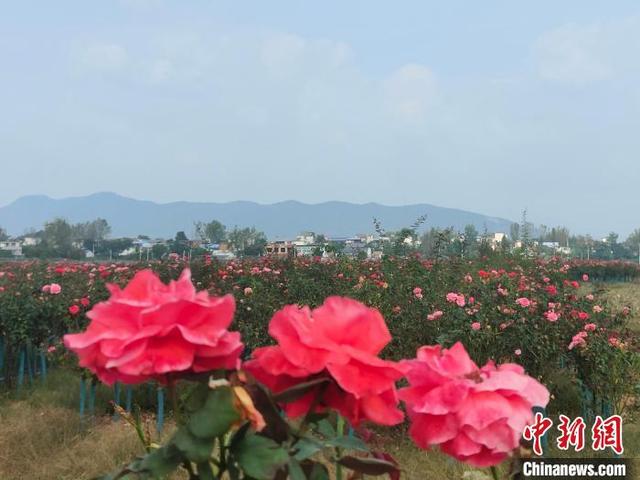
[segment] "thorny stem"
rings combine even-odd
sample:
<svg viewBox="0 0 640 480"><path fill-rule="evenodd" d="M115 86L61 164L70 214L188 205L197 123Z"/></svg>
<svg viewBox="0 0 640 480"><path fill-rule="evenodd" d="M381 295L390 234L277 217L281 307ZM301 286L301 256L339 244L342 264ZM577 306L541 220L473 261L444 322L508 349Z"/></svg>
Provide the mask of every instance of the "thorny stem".
<svg viewBox="0 0 640 480"><path fill-rule="evenodd" d="M492 476L494 480L499 480L498 474L497 470L495 466L491 466L490 469Z"/></svg>
<svg viewBox="0 0 640 480"><path fill-rule="evenodd" d="M342 465L338 462L342 456L342 448L336 447L337 462L336 463L336 480L342 480L343 474L342 469ZM343 437L344 433L345 422L343 417L338 413L337 420L337 424L336 428L338 437Z"/></svg>
<svg viewBox="0 0 640 480"><path fill-rule="evenodd" d="M223 474L227 471L226 456L226 451L225 438L223 434L218 438L219 448L219 461L217 466L218 468L218 474L217 478L222 480Z"/></svg>
<svg viewBox="0 0 640 480"><path fill-rule="evenodd" d="M168 391L173 411L177 425L180 426L182 425L182 419L178 403L176 384L176 380L168 375L167 379L168 387Z"/></svg>
<svg viewBox="0 0 640 480"><path fill-rule="evenodd" d="M324 382L319 388L317 393L314 397L309 409L302 422L299 428L300 435L302 435L306 430L308 426L311 416L315 411L317 407L321 402L328 384Z"/></svg>
<svg viewBox="0 0 640 480"><path fill-rule="evenodd" d="M198 480L199 476L195 473L191 464L188 460L185 460L182 465L187 471L189 475L189 480Z"/></svg>

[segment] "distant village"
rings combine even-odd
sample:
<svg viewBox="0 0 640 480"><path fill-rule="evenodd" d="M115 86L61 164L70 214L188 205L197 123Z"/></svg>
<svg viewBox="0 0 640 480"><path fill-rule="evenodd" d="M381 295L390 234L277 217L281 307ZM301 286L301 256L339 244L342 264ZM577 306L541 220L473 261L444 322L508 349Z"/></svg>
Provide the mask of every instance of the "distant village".
<svg viewBox="0 0 640 480"><path fill-rule="evenodd" d="M619 259L640 261L640 229L636 229L622 243L614 232L597 241L588 235L571 235L566 227L533 226L527 219L524 211L522 223L511 223L509 232L479 232L473 224L466 225L461 232L451 228L423 228L426 217L420 217L412 226L393 231L386 231L378 220L373 219L372 232L345 237L337 237L310 231L302 232L290 239L271 239L254 227L234 227L229 229L219 221L195 222L189 235L179 230L172 239L143 236L113 238L109 224L104 218L73 224L62 218L57 218L45 223L43 229L12 237L0 225L0 259L81 259L143 261L164 259L169 257L196 258L204 256L224 260L245 257L274 256L310 256L326 258L347 257L366 259L379 259L386 255L402 256L418 252L426 257L453 257L470 258L497 253L521 253L531 256L560 256L587 259Z"/></svg>

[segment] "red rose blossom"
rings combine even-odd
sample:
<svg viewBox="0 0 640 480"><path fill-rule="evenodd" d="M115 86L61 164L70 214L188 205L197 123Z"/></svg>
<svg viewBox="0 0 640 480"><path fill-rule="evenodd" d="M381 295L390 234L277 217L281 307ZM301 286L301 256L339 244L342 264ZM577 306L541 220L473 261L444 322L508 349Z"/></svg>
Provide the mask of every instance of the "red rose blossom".
<svg viewBox="0 0 640 480"><path fill-rule="evenodd" d="M325 377L330 383L320 385L296 400L285 405L285 411L291 418L307 414L315 399L317 403L316 412L328 408L336 410L354 426L367 419L382 425L393 425L403 421L403 413L399 410L395 382L403 376L404 368L397 363L380 359L377 354L390 342L391 337L380 312L352 299L340 297L328 297L322 306L312 310L308 307L299 308L295 305L286 306L275 314L269 325L269 334L279 342L277 346L259 348L253 353L253 358L242 366L259 381L276 393L280 392L298 384Z"/></svg>
<svg viewBox="0 0 640 480"><path fill-rule="evenodd" d="M111 384L117 381L132 384L143 382L153 378L165 383L168 374L183 372L195 373L226 368L234 368L243 347L239 333L226 330L234 317L235 303L232 296L212 297L205 291L197 292L190 279L190 271L185 269L179 279L166 285L150 270L143 270L137 273L125 288L121 289L116 285L108 285L111 296L109 300L95 305L87 315L92 320L84 333L64 335L64 344L79 356L79 364L95 373L104 383Z"/></svg>
<svg viewBox="0 0 640 480"><path fill-rule="evenodd" d="M491 362L480 368L471 360L462 344L458 342L450 349L443 349L438 345L419 348L416 360L406 360L402 363L410 368L407 377L411 386L400 390L399 396L406 403L408 414L411 420L410 435L419 447L425 449L438 444L443 452L459 460L478 467L496 465L506 458L511 451L518 447L523 430L533 419L532 406L544 407L548 403L549 393L546 388L534 379L526 375L522 367L516 364L504 364L497 366Z"/></svg>

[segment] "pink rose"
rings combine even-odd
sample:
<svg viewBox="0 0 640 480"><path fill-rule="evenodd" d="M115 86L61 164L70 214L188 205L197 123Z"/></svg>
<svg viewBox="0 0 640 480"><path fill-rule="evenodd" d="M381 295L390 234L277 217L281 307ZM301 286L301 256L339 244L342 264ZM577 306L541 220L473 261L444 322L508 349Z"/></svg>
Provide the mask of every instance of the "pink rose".
<svg viewBox="0 0 640 480"><path fill-rule="evenodd" d="M516 299L516 303L520 306L526 308L530 306L531 305L531 301L527 298L523 297Z"/></svg>
<svg viewBox="0 0 640 480"><path fill-rule="evenodd" d="M455 303L460 307L464 307L466 303L465 300L465 296L462 294L457 293L453 292L451 292L446 295L446 298L447 302L451 303Z"/></svg>
<svg viewBox="0 0 640 480"><path fill-rule="evenodd" d="M443 349L438 345L419 348L416 360L406 360L402 363L410 368L407 376L410 386L400 390L399 395L406 405L411 422L410 436L422 450L438 444L443 452L459 460L477 467L485 467L499 464L518 446L524 428L533 421L532 406L544 407L548 403L549 393L545 387L524 373L523 368L516 364L505 364L497 366L491 361L480 369L469 357L463 345L459 341L450 349Z"/></svg>
<svg viewBox="0 0 640 480"><path fill-rule="evenodd" d="M330 409L336 410L355 426L366 419L382 425L394 425L403 421L403 413L399 410L395 382L404 376L405 369L397 363L380 359L378 355L391 340L391 336L379 311L354 300L342 297L328 297L321 306L313 310L308 307L300 308L296 305L288 305L274 315L269 325L269 334L278 341L278 345L256 349L253 353L253 358L244 364L243 368L273 392L278 393L296 385L320 378L326 378L328 383L317 387L308 393L284 406L287 415L294 418L304 415L315 405L315 411Z"/></svg>
<svg viewBox="0 0 640 480"><path fill-rule="evenodd" d="M432 313L427 315L427 319L430 321L434 321L442 317L443 316L443 312L439 310L437 310Z"/></svg>
<svg viewBox="0 0 640 480"><path fill-rule="evenodd" d="M592 323L589 323L584 326L584 330L588 332L591 331L595 331L597 327L596 324Z"/></svg>
<svg viewBox="0 0 640 480"><path fill-rule="evenodd" d="M472 330L477 331L481 329L481 324L478 322L473 322L471 325Z"/></svg>
<svg viewBox="0 0 640 480"><path fill-rule="evenodd" d="M586 346L586 342L585 338L588 336L587 332L583 331L582 331L574 335L568 347L568 350L571 350L576 347L582 347Z"/></svg>
<svg viewBox="0 0 640 480"><path fill-rule="evenodd" d="M168 374L205 372L218 369L231 369L235 367L243 347L239 333L226 330L232 322L235 306L233 296L212 297L205 291L197 292L191 281L189 269L185 269L178 280L164 285L152 270L139 271L125 288L121 289L116 285L108 285L111 296L108 301L97 303L87 315L92 320L84 333L64 335L64 344L79 356L79 364L93 372L105 383L111 384L117 381L130 384L140 383L153 378L166 384Z"/></svg>
<svg viewBox="0 0 640 480"><path fill-rule="evenodd" d="M549 310L543 314L545 318L549 321L554 322L558 320L560 316L559 314L553 311Z"/></svg>
<svg viewBox="0 0 640 480"><path fill-rule="evenodd" d="M49 293L53 294L54 295L60 294L62 289L60 285L56 283L52 283L49 287Z"/></svg>

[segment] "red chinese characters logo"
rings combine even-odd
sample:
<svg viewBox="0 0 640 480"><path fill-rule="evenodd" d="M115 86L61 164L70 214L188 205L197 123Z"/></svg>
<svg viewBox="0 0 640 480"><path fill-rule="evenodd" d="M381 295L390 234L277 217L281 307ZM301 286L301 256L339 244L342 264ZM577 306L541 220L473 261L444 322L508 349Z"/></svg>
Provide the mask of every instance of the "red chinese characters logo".
<svg viewBox="0 0 640 480"><path fill-rule="evenodd" d="M596 416L591 431L591 446L594 451L604 450L609 447L618 455L622 454L624 450L622 438L622 418L618 415L614 415L604 419L600 416ZM582 417L578 417L573 420L564 415L559 415L560 422L557 428L560 433L556 440L557 448L565 451L572 447L577 453L585 448L585 438L586 424ZM534 418L534 422L526 427L523 433L524 440L532 441L533 452L537 455L543 455L542 440L544 436L553 425L553 421L538 412Z"/></svg>
<svg viewBox="0 0 640 480"><path fill-rule="evenodd" d="M603 420L601 416L596 416L594 424L592 428L592 448L594 451L603 450L609 446L618 455L622 454L624 450L622 442L622 418L618 415L614 415L604 420Z"/></svg>
<svg viewBox="0 0 640 480"><path fill-rule="evenodd" d="M548 430L552 427L553 423L551 419L543 417L542 413L536 412L534 419L534 423L526 427L523 434L524 438L529 441L533 441L533 450L536 455L543 455L542 442L542 438Z"/></svg>
<svg viewBox="0 0 640 480"><path fill-rule="evenodd" d="M583 419L579 417L572 421L564 415L559 416L561 424L557 427L561 434L556 440L558 448L561 450L568 450L570 446L573 446L576 452L583 450L585 445L585 423Z"/></svg>

